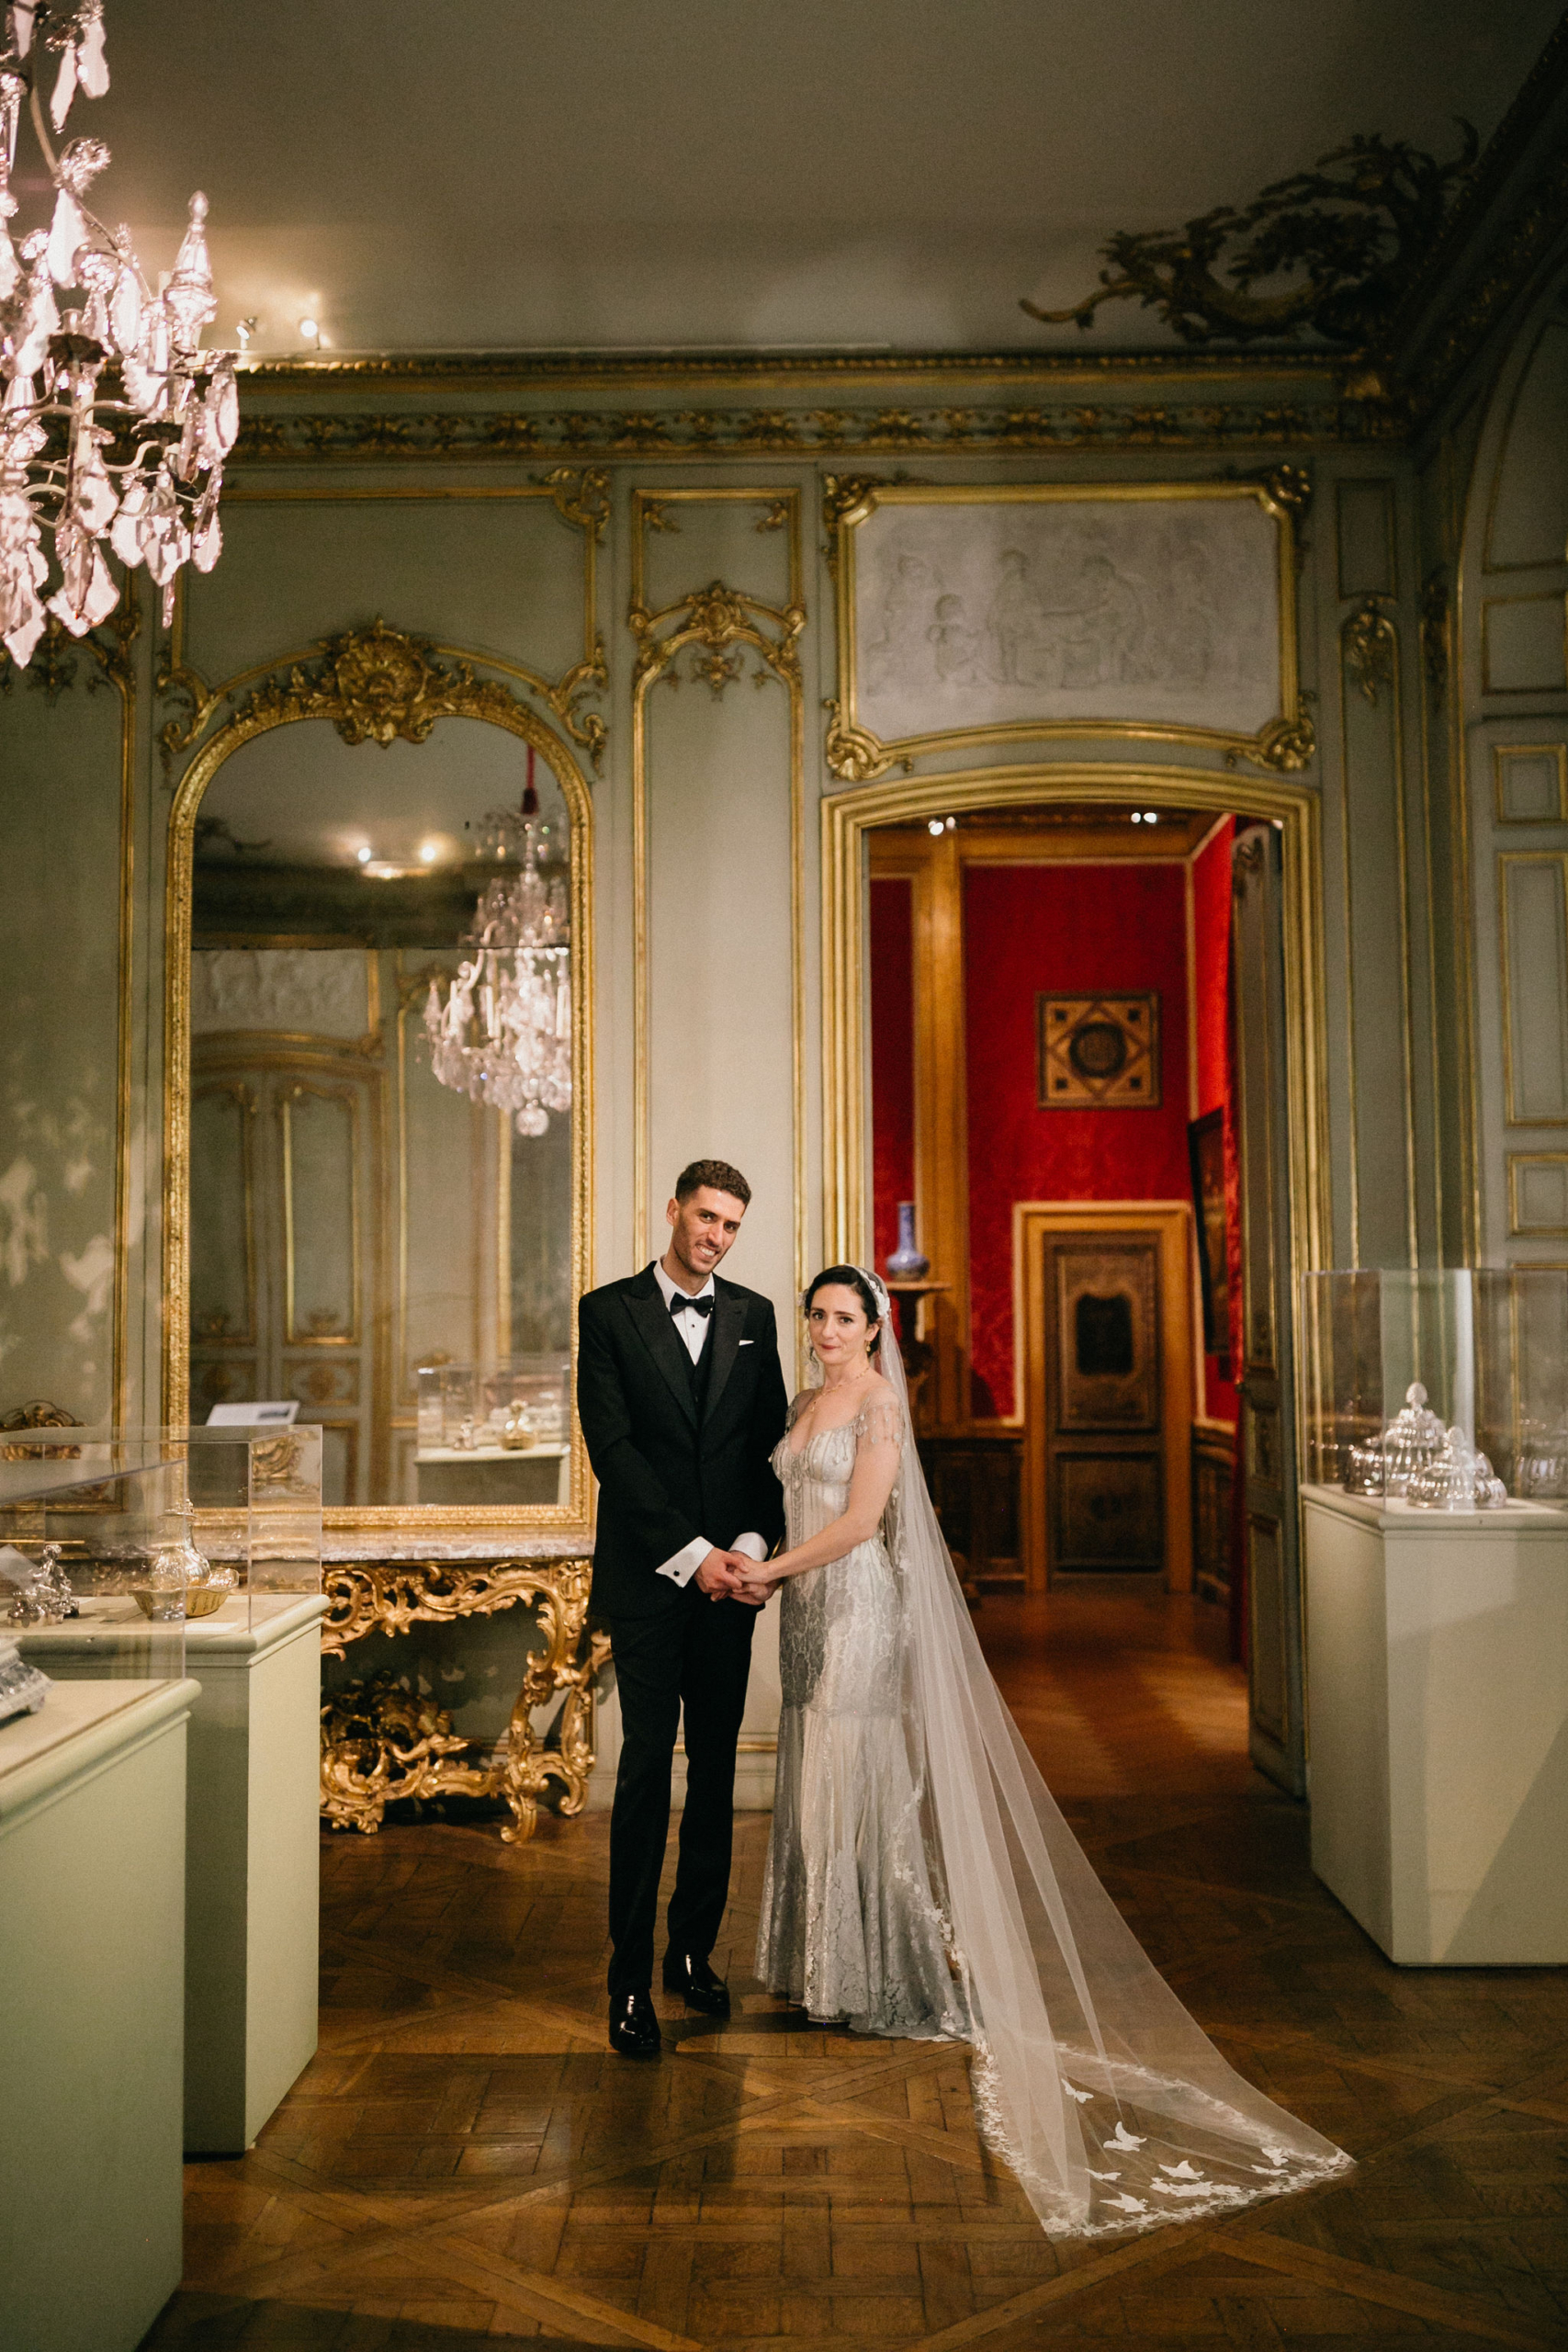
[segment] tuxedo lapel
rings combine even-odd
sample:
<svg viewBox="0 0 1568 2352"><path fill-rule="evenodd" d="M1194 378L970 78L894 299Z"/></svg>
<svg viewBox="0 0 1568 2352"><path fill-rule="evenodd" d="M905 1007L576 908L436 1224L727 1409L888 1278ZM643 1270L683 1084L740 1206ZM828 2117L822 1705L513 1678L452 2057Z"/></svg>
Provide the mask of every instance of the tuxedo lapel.
<svg viewBox="0 0 1568 2352"><path fill-rule="evenodd" d="M744 1300L716 1283L712 1336L709 1343L712 1350L704 1419L713 1419L738 1355L746 1313Z"/></svg>
<svg viewBox="0 0 1568 2352"><path fill-rule="evenodd" d="M696 1424L696 1411L692 1391L691 1359L650 1272L637 1287L623 1294L625 1305L657 1366L689 1420Z"/></svg>

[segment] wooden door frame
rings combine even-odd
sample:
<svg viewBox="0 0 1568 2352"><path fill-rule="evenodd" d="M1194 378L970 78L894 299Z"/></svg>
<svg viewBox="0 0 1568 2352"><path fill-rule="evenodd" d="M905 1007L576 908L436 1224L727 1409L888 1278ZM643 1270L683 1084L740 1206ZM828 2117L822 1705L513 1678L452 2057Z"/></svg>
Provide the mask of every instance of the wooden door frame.
<svg viewBox="0 0 1568 2352"><path fill-rule="evenodd" d="M1043 1283L1044 1248L1048 1238L1069 1232L1111 1235L1154 1231L1158 1235L1162 1369L1162 1459L1166 1519L1165 1589L1190 1593L1193 1585L1190 1476L1190 1432L1194 1411L1193 1295L1195 1266L1190 1203L1152 1200L1108 1202L1016 1202L1013 1206L1014 1328L1022 1352L1023 1455L1023 1546L1026 1594L1043 1594L1049 1583L1049 1535L1045 1498L1046 1325Z"/></svg>

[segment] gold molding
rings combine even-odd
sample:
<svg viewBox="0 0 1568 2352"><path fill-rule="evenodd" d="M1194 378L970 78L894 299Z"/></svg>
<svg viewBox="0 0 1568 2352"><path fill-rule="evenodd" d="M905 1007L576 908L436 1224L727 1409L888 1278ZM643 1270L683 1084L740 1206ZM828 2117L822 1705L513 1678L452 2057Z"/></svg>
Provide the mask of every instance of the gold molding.
<svg viewBox="0 0 1568 2352"><path fill-rule="evenodd" d="M1528 866L1544 866L1556 868L1562 902L1564 934L1568 938L1568 850L1505 851L1496 854L1498 962L1502 1011L1502 1035L1505 1116L1508 1126L1526 1128L1561 1127L1568 1124L1568 1106L1556 1114L1530 1116L1516 1108L1516 1075L1513 1050L1513 1011L1509 930L1508 879L1512 869Z"/></svg>
<svg viewBox="0 0 1568 2352"><path fill-rule="evenodd" d="M1568 822L1568 744L1559 742L1495 744L1493 750L1495 822L1499 826L1552 825ZM1542 817L1510 817L1505 810L1505 773L1509 761L1524 758L1553 760L1557 774L1557 805L1555 813Z"/></svg>
<svg viewBox="0 0 1568 2352"><path fill-rule="evenodd" d="M1568 1235L1568 1223L1554 1225L1533 1225L1526 1223L1521 1213L1519 1193L1519 1174L1522 1170L1534 1166L1552 1166L1564 1170L1564 1181L1568 1183L1568 1152L1510 1152L1506 1155L1508 1201L1508 1236L1510 1239L1558 1238Z"/></svg>
<svg viewBox="0 0 1568 2352"><path fill-rule="evenodd" d="M518 681L544 703L598 773L607 741L607 722L597 713L581 711L583 699L608 691L607 654L597 616L597 560L609 512L609 477L602 469L558 466L525 485L414 485L265 488L236 486L228 492L231 504L395 502L547 501L568 527L583 534L583 646L579 659L555 681L527 665L489 653L470 655L489 669ZM232 703L240 689L311 656L315 647L283 654L210 686L186 660L186 572L176 577L175 615L155 684L160 697L180 704L186 716L172 716L158 732L166 774L176 757L196 748L224 702ZM446 658L462 659L463 648L427 643L427 650Z"/></svg>
<svg viewBox="0 0 1568 2352"><path fill-rule="evenodd" d="M798 644L806 624L800 490L734 486L631 492L631 579L627 624L637 646L632 682L633 911L633 1258L639 1268L649 1256L653 1205L649 1191L649 1057L651 1032L649 919L649 692L661 679L676 682L680 657L687 648L696 648L694 673L717 698L741 676L740 647L750 647L758 656L755 683L775 676L785 686L790 711L791 990L793 1151L793 1254L795 1287L805 1287L808 1240L805 1026L805 695ZM670 512L680 505L752 503L763 510L758 531L788 528L788 601L778 608L716 581L666 606L650 610L646 600L646 536L678 529Z"/></svg>
<svg viewBox="0 0 1568 2352"><path fill-rule="evenodd" d="M165 889L164 1339L163 1418L167 1426L183 1426L188 1411L190 960L194 832L203 797L223 763L246 742L282 725L325 721L360 742L376 740L375 728L457 717L500 726L535 749L549 767L562 794L571 829L570 899L573 943L572 1244L570 1285L573 1302L590 1285L592 1261L593 1057L592 808L586 779L567 742L502 684L475 677L473 665L494 666L484 654L459 655L456 673L440 672L423 644L378 624L376 633L378 673L399 682L402 698L367 689L365 672L348 656L355 632L323 642L327 659L303 677L291 655L258 673L264 682L202 745L175 786L170 813ZM569 1506L358 1506L327 1512L325 1524L351 1528L457 1524L576 1526L587 1521L591 1499L590 1471L581 1432L573 1426Z"/></svg>
<svg viewBox="0 0 1568 2352"><path fill-rule="evenodd" d="M1311 495L1310 483L1298 469L1287 466L1268 480L1131 482L922 484L868 477L829 478L842 493L825 502L825 517L830 524L837 626L838 691L827 705L829 721L825 754L830 772L842 782L863 783L897 764L907 771L917 757L986 744L1063 740L1172 743L1221 751L1232 765L1244 759L1276 774L1298 774L1315 757L1315 733L1300 692L1297 652L1295 519ZM1277 525L1280 712L1253 735L1161 722L1133 722L1122 719L1027 719L936 730L883 741L863 724L857 707L858 657L855 582L855 532L880 506L1004 505L1135 502L1149 503L1239 499L1254 500Z"/></svg>
<svg viewBox="0 0 1568 2352"><path fill-rule="evenodd" d="M1282 831L1287 1082L1292 1280L1306 1271L1333 1263L1326 1083L1321 812L1317 791L1306 784L1200 770L1066 762L982 769L868 786L824 797L821 806L823 880L823 1249L829 1259L864 1261L868 1232L869 1038L863 1014L866 987L865 837L874 827L980 809L1057 800L1194 808L1275 822Z"/></svg>
<svg viewBox="0 0 1568 2352"><path fill-rule="evenodd" d="M255 1348L259 1345L257 1265L255 1233L254 1122L259 1109L255 1089L242 1077L222 1071L203 1069L198 1075L193 1065L190 1092L192 1106L200 1099L227 1096L236 1103L240 1114L240 1140L243 1211L244 1223L246 1321L243 1332L213 1331L204 1336L204 1345Z"/></svg>

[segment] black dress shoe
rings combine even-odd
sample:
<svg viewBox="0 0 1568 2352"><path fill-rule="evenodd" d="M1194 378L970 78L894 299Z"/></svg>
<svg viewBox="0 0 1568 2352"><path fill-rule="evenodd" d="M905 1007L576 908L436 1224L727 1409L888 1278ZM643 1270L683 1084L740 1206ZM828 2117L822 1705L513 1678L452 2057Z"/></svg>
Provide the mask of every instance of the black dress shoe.
<svg viewBox="0 0 1568 2352"><path fill-rule="evenodd" d="M727 2018L730 2015L730 2000L727 1984L713 1973L705 1959L671 1951L667 1954L663 1964L663 1984L666 1991L682 1996L687 2006L711 2017Z"/></svg>
<svg viewBox="0 0 1568 2352"><path fill-rule="evenodd" d="M611 1997L609 2015L609 2042L613 2051L627 2058L658 2058L662 2048L659 2021L647 1991Z"/></svg>

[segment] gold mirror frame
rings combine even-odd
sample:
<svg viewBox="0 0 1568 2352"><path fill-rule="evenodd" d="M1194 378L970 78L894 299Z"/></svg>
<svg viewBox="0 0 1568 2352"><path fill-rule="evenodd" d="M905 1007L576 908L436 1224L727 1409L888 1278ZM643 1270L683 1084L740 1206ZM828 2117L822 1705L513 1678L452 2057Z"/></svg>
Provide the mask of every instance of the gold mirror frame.
<svg viewBox="0 0 1568 2352"><path fill-rule="evenodd" d="M164 1156L163 1419L172 1428L186 1424L189 1402L190 971L195 831L204 796L220 767L242 745L278 727L307 721L329 721L349 745L425 742L438 719L465 718L502 727L542 756L560 788L571 829L570 894L573 943L571 1295L574 1303L592 1281L592 803L585 776L564 741L502 682L476 677L473 665L487 659L398 632L378 621L321 641L318 657L302 667L290 656L278 660L194 758L175 788L170 815L165 892ZM566 1505L437 1506L425 1504L339 1506L323 1514L328 1528L581 1527L589 1520L591 1471L574 1416L570 1440L570 1499ZM450 668L432 656L436 651L453 657Z"/></svg>

